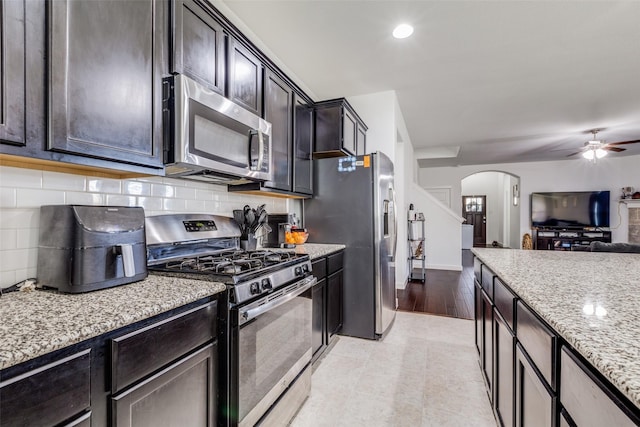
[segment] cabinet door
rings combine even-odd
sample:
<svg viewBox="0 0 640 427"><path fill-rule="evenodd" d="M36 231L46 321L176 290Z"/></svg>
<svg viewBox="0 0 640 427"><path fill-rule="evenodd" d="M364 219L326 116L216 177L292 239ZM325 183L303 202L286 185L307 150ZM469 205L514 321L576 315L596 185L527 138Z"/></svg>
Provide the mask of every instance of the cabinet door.
<svg viewBox="0 0 640 427"><path fill-rule="evenodd" d="M186 75L216 92L224 95L225 57L225 36L222 26L201 6L197 4L192 0L173 0L173 42L172 71Z"/></svg>
<svg viewBox="0 0 640 427"><path fill-rule="evenodd" d="M57 425L88 409L91 404L90 392L91 382L91 359L90 350L86 350L53 362L40 368L28 372L23 375L0 382L0 426L4 427L23 426L46 426Z"/></svg>
<svg viewBox="0 0 640 427"><path fill-rule="evenodd" d="M482 361L483 337L483 307L482 290L480 284L476 281L474 281L474 304L475 320L475 346L480 358L480 362L482 365Z"/></svg>
<svg viewBox="0 0 640 427"><path fill-rule="evenodd" d="M634 420L630 417L633 412L633 407L625 408L621 401L613 396L607 388L591 371L582 361L567 348L563 346L560 358L561 362L560 397L560 402L575 424L581 427L611 426L622 427L638 426L640 422L637 416Z"/></svg>
<svg viewBox="0 0 640 427"><path fill-rule="evenodd" d="M355 118L347 109L343 109L342 134L342 145L344 149L353 155L356 155L357 151L356 146L356 136L357 122Z"/></svg>
<svg viewBox="0 0 640 427"><path fill-rule="evenodd" d="M25 45L25 1L3 1L0 10L0 41L4 41L0 45L0 142L6 142L21 145L26 145L26 130L25 115L26 107L25 94L26 74L24 58L26 54Z"/></svg>
<svg viewBox="0 0 640 427"><path fill-rule="evenodd" d="M360 124L359 123L357 127L356 142L356 154L358 155L362 155L366 154L366 129Z"/></svg>
<svg viewBox="0 0 640 427"><path fill-rule="evenodd" d="M483 341L482 364L485 377L489 391L490 400L492 398L493 382L493 309L491 301L484 291L482 294L483 303Z"/></svg>
<svg viewBox="0 0 640 427"><path fill-rule="evenodd" d="M108 1L60 1L49 2L50 24L49 149L121 162L162 168L162 75L165 55L163 49L167 14L165 2L152 0Z"/></svg>
<svg viewBox="0 0 640 427"><path fill-rule="evenodd" d="M343 270L341 270L329 276L327 280L327 327L329 338L339 332L342 326L343 320L342 312L343 304Z"/></svg>
<svg viewBox="0 0 640 427"><path fill-rule="evenodd" d="M228 97L235 102L257 115L262 116L262 100L263 66L256 56L232 37L229 37L228 70Z"/></svg>
<svg viewBox="0 0 640 427"><path fill-rule="evenodd" d="M326 279L322 279L313 287L312 294L312 349L314 357L326 344L326 311L325 307L326 293Z"/></svg>
<svg viewBox="0 0 640 427"><path fill-rule="evenodd" d="M516 425L520 427L551 427L555 426L554 415L555 399L543 380L524 353L520 345L516 345L515 368L516 391L515 395Z"/></svg>
<svg viewBox="0 0 640 427"><path fill-rule="evenodd" d="M284 81L270 71L267 71L265 77L264 108L265 107L264 117L272 126L272 133L271 137L272 145L272 154L273 180L264 184L267 187L274 188L286 191L291 191L292 185L292 175L291 171L292 157L291 153L292 149L292 125L293 103L293 91Z"/></svg>
<svg viewBox="0 0 640 427"><path fill-rule="evenodd" d="M313 134L313 108L300 97L294 94L294 139L293 178L293 191L297 193L309 194L313 194L312 178L312 170Z"/></svg>
<svg viewBox="0 0 640 427"><path fill-rule="evenodd" d="M505 320L496 312L494 315L494 350L495 364L494 387L494 404L499 421L503 427L514 427L514 357L515 339L507 325Z"/></svg>
<svg viewBox="0 0 640 427"><path fill-rule="evenodd" d="M112 418L112 425L116 427L145 427L168 426L214 427L216 418L217 394L215 389L217 374L216 345L210 344L197 352L178 361L127 391L111 398Z"/></svg>

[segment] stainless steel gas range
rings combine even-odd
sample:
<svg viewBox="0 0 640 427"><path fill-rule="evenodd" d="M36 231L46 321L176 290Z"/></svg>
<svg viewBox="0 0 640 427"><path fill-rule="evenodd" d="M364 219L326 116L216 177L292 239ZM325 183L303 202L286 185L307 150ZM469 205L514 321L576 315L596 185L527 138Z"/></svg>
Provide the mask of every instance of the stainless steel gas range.
<svg viewBox="0 0 640 427"><path fill-rule="evenodd" d="M149 270L155 273L223 282L228 286L229 299L226 332L229 345L221 356L220 372L223 378L221 421L233 426L274 425L286 425L309 394L311 381L311 289L317 279L311 275L311 265L308 255L301 255L291 251L276 251L268 250L244 251L239 248L240 229L231 217L201 214L174 214L146 218L146 226Z"/></svg>

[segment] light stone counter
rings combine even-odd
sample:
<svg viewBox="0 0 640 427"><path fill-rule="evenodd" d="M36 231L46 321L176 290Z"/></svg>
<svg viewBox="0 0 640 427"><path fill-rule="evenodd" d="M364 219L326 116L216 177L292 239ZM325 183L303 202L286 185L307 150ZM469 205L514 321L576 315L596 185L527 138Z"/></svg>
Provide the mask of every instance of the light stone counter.
<svg viewBox="0 0 640 427"><path fill-rule="evenodd" d="M266 249L276 251L294 251L299 254L308 254L311 260L323 257L332 253L337 252L346 248L345 244L330 244L310 243L306 243L302 245L296 245L295 248L264 248Z"/></svg>
<svg viewBox="0 0 640 427"><path fill-rule="evenodd" d="M527 304L616 387L640 408L640 254L630 254L594 252L534 251L503 249L475 248L471 251L512 289Z"/></svg>
<svg viewBox="0 0 640 427"><path fill-rule="evenodd" d="M295 249L296 253L308 254L311 260L317 259L338 251L345 249L346 246L342 244L326 244L310 243L306 243L302 245L297 245Z"/></svg>
<svg viewBox="0 0 640 427"><path fill-rule="evenodd" d="M108 289L81 294L64 294L53 291L14 292L5 294L0 298L0 370L51 352L80 342L195 301L224 291L227 287L220 283L152 275L145 280Z"/></svg>

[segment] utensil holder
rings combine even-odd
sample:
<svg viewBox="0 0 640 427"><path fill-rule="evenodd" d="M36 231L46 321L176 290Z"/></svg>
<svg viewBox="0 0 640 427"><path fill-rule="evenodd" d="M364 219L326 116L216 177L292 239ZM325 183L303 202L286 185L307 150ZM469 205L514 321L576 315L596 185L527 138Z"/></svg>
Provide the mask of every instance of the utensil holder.
<svg viewBox="0 0 640 427"><path fill-rule="evenodd" d="M244 250L249 251L256 250L257 244L257 239L255 235L253 234L248 234L247 238L245 239L241 238L240 243L240 247Z"/></svg>

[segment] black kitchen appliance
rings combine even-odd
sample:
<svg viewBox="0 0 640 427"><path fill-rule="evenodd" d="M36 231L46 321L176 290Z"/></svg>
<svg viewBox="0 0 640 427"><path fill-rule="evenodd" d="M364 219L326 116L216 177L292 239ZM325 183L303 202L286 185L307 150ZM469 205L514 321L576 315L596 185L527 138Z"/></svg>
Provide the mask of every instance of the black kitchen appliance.
<svg viewBox="0 0 640 427"><path fill-rule="evenodd" d="M263 244L263 246L273 248L288 247L285 239L287 228L290 230L292 225L294 224L294 219L293 214L269 214L268 216L267 223L271 230L267 235L267 240ZM289 246L294 248L294 245Z"/></svg>
<svg viewBox="0 0 640 427"><path fill-rule="evenodd" d="M285 250L264 250L246 251L240 249L240 228L232 218L202 214L175 214L150 217L146 220L149 268L153 273L221 282L228 286L228 308L225 332L228 336L229 347L222 352L220 370L225 376L220 411L222 424L228 422L232 426L251 426L261 423L268 425L286 425L309 394L311 371L311 289L317 279L311 275L311 264L308 256Z"/></svg>
<svg viewBox="0 0 640 427"><path fill-rule="evenodd" d="M144 210L138 207L64 205L48 205L41 206L37 270L39 287L57 288L61 292L78 293L107 288L142 280L147 277Z"/></svg>

